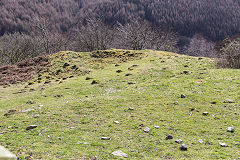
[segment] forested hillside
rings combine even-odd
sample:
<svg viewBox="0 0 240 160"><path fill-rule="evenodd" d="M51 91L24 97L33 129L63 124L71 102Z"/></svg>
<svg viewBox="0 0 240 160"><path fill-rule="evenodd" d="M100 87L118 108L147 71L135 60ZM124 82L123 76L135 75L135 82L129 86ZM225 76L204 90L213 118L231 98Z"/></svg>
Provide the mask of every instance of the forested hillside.
<svg viewBox="0 0 240 160"><path fill-rule="evenodd" d="M7 32L28 32L37 17L48 17L51 27L51 31L54 32L58 31L65 32L77 29L86 23L86 19L90 17L100 17L108 24L115 25L117 21L123 24L133 21L139 20L146 21L155 26L163 28L170 28L184 36L192 36L196 33L200 33L212 40L220 40L240 33L240 0L167 0L97 0L99 1L91 0L17 0L19 1L0 0L0 36Z"/></svg>

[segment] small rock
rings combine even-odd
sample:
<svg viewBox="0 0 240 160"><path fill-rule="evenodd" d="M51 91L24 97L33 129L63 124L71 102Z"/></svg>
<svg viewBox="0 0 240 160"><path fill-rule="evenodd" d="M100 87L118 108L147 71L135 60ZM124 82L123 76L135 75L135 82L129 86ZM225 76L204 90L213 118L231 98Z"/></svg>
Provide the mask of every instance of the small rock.
<svg viewBox="0 0 240 160"><path fill-rule="evenodd" d="M119 121L114 121L115 124L119 124Z"/></svg>
<svg viewBox="0 0 240 160"><path fill-rule="evenodd" d="M183 71L184 74L188 75L189 73L189 71Z"/></svg>
<svg viewBox="0 0 240 160"><path fill-rule="evenodd" d="M202 139L199 139L198 142L202 144L204 143Z"/></svg>
<svg viewBox="0 0 240 160"><path fill-rule="evenodd" d="M180 144L182 143L182 140L180 139L174 141L177 143Z"/></svg>
<svg viewBox="0 0 240 160"><path fill-rule="evenodd" d="M203 115L206 116L210 113L207 112L203 112Z"/></svg>
<svg viewBox="0 0 240 160"><path fill-rule="evenodd" d="M180 150L185 151L189 150L188 149L186 145L185 144L181 144L180 149Z"/></svg>
<svg viewBox="0 0 240 160"><path fill-rule="evenodd" d="M9 110L6 114L5 112L4 116L7 116L17 113L17 110L16 109L13 109Z"/></svg>
<svg viewBox="0 0 240 160"><path fill-rule="evenodd" d="M233 103L235 102L231 99L227 99L226 102L227 103Z"/></svg>
<svg viewBox="0 0 240 160"><path fill-rule="evenodd" d="M43 105L39 105L39 107L43 107Z"/></svg>
<svg viewBox="0 0 240 160"><path fill-rule="evenodd" d="M101 137L101 140L110 140L112 138L108 137Z"/></svg>
<svg viewBox="0 0 240 160"><path fill-rule="evenodd" d="M129 156L127 154L119 150L120 151L115 151L111 153L115 156L117 156L127 158Z"/></svg>
<svg viewBox="0 0 240 160"><path fill-rule="evenodd" d="M97 80L93 80L91 84L99 84L99 81Z"/></svg>
<svg viewBox="0 0 240 160"><path fill-rule="evenodd" d="M221 147L227 147L227 144L225 143L220 143L222 142L219 143Z"/></svg>
<svg viewBox="0 0 240 160"><path fill-rule="evenodd" d="M135 110L135 109L130 107L128 110Z"/></svg>
<svg viewBox="0 0 240 160"><path fill-rule="evenodd" d="M124 76L129 76L133 75L129 73Z"/></svg>
<svg viewBox="0 0 240 160"><path fill-rule="evenodd" d="M181 98L185 98L187 97L183 94L182 93Z"/></svg>
<svg viewBox="0 0 240 160"><path fill-rule="evenodd" d="M118 70L115 72L119 73L124 72L122 70Z"/></svg>
<svg viewBox="0 0 240 160"><path fill-rule="evenodd" d="M27 127L26 130L31 130L37 128L37 125L31 125Z"/></svg>
<svg viewBox="0 0 240 160"><path fill-rule="evenodd" d="M235 131L233 125L232 127L228 127L227 131L233 133Z"/></svg>
<svg viewBox="0 0 240 160"><path fill-rule="evenodd" d="M34 113L33 118L39 118L39 114L35 114Z"/></svg>
<svg viewBox="0 0 240 160"><path fill-rule="evenodd" d="M86 76L86 80L91 80L93 78L87 77Z"/></svg>
<svg viewBox="0 0 240 160"><path fill-rule="evenodd" d="M153 126L157 129L159 129L161 127L159 126Z"/></svg>
<svg viewBox="0 0 240 160"><path fill-rule="evenodd" d="M62 140L62 137L58 137L59 140Z"/></svg>
<svg viewBox="0 0 240 160"><path fill-rule="evenodd" d="M151 129L147 127L144 129L144 132L148 133L148 131L149 133Z"/></svg>
<svg viewBox="0 0 240 160"><path fill-rule="evenodd" d="M174 139L173 138L173 136L172 135L168 135L166 138L166 140Z"/></svg>
<svg viewBox="0 0 240 160"><path fill-rule="evenodd" d="M140 65L135 65L137 64L133 65L131 66L133 67L138 67Z"/></svg>

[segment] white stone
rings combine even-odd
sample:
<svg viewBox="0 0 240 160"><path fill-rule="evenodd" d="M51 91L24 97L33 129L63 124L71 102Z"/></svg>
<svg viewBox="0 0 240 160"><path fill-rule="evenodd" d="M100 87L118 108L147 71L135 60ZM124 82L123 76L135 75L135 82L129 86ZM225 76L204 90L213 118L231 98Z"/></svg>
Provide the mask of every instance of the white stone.
<svg viewBox="0 0 240 160"><path fill-rule="evenodd" d="M199 139L198 142L202 144L204 143L202 139Z"/></svg>
<svg viewBox="0 0 240 160"><path fill-rule="evenodd" d="M112 152L113 155L126 158L129 156L127 154L119 150L119 151Z"/></svg>
<svg viewBox="0 0 240 160"><path fill-rule="evenodd" d="M0 146L0 160L17 160L17 157L10 152L5 148L2 146Z"/></svg>
<svg viewBox="0 0 240 160"><path fill-rule="evenodd" d="M161 127L159 126L153 126L157 129L159 129Z"/></svg>
<svg viewBox="0 0 240 160"><path fill-rule="evenodd" d="M227 147L227 144L225 143L219 143L221 147Z"/></svg>
<svg viewBox="0 0 240 160"><path fill-rule="evenodd" d="M119 121L114 121L115 124L119 124Z"/></svg>
<svg viewBox="0 0 240 160"><path fill-rule="evenodd" d="M151 129L147 127L144 129L144 132L148 133Z"/></svg>

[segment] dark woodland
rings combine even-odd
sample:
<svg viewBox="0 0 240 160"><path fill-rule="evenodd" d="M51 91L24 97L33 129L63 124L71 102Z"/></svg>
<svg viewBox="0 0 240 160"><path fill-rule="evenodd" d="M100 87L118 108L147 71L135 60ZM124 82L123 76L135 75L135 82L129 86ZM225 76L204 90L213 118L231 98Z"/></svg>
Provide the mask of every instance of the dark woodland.
<svg viewBox="0 0 240 160"><path fill-rule="evenodd" d="M0 2L0 35L6 33L21 32L28 33L35 18L44 16L49 18L49 21L51 25L51 32L66 32L71 30L75 30L85 24L87 19L91 17L99 17L107 24L114 25L118 22L122 24L128 23L132 21L145 21L157 27L165 28L169 28L183 36L192 36L196 33L199 33L215 41L223 40L223 39L240 33L240 0L166 0L96 0L18 0L16 1L2 0Z"/></svg>

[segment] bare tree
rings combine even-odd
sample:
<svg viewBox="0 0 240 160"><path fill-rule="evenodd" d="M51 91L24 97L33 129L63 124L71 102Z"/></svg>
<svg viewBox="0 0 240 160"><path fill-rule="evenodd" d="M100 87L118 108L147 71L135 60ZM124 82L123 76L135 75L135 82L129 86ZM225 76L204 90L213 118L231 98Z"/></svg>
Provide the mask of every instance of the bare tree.
<svg viewBox="0 0 240 160"><path fill-rule="evenodd" d="M84 51L103 50L107 49L110 47L113 40L114 34L113 30L108 26L103 23L100 19L96 19L92 18L87 20L87 25L82 27L77 36L76 45L75 45L76 50L80 51Z"/></svg>
<svg viewBox="0 0 240 160"><path fill-rule="evenodd" d="M148 49L146 48L151 48L152 34L152 30L150 26L147 23L133 22L123 26L123 25L119 23L117 29L118 33L118 37L119 46L122 48L137 50Z"/></svg>
<svg viewBox="0 0 240 160"><path fill-rule="evenodd" d="M38 49L39 49L33 38L24 34L16 33L12 34L6 34L0 38L0 54L2 62L2 64L13 64L20 61L25 59L28 58L36 56L39 54Z"/></svg>
<svg viewBox="0 0 240 160"><path fill-rule="evenodd" d="M175 33L168 30L159 30L161 29L151 27L148 23L144 22L132 22L134 23L126 24L124 27L122 24L118 24L117 31L118 29L118 35L117 40L118 38L119 46L117 47L123 48L136 50L149 49L154 49L159 50L176 52L178 51L176 46L178 41L178 37Z"/></svg>
<svg viewBox="0 0 240 160"><path fill-rule="evenodd" d="M151 48L153 49L165 51L174 52L178 52L179 50L177 46L178 40L179 42L179 37L177 33L173 32L170 30L166 30L162 29L162 30L158 28L153 28L152 37Z"/></svg>
<svg viewBox="0 0 240 160"><path fill-rule="evenodd" d="M240 37L239 37L232 39L228 39L224 40L224 44L223 45L221 49L220 47L219 54L219 58L217 64L221 67L238 68L240 68Z"/></svg>
<svg viewBox="0 0 240 160"><path fill-rule="evenodd" d="M34 20L32 28L33 28L33 32L31 33L32 37L35 37L35 39L37 42L41 50L42 55L43 54L46 54L55 53L62 50L66 50L70 48L70 37L65 34L52 32L48 18L42 17L38 18L37 18Z"/></svg>
<svg viewBox="0 0 240 160"><path fill-rule="evenodd" d="M209 41L202 36L198 34L196 34L190 39L190 43L186 46L185 46L184 50L185 54L187 54L193 56L211 57L216 57L215 43Z"/></svg>

